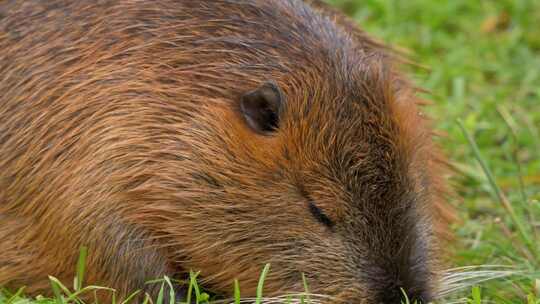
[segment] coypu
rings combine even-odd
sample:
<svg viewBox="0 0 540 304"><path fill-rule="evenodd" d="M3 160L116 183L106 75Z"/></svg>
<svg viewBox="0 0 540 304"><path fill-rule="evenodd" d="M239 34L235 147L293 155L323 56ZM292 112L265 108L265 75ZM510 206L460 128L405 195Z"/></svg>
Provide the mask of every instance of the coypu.
<svg viewBox="0 0 540 304"><path fill-rule="evenodd" d="M266 262L273 266L265 282L265 293L272 295L302 290L301 275L305 274L312 292L331 296L327 303L394 303L402 298L401 287L411 299L427 302L437 295L438 241L446 223L442 157L433 141L429 123L420 112L416 90L399 71L399 61L388 49L368 37L346 17L318 1L282 0L135 1L131 0L71 1L8 0L0 3L0 267L0 285L11 287L26 285L29 294L47 293L49 273L68 283L73 277L79 246L89 247L87 282L117 288L120 297L141 288L155 296L156 288L144 282L167 275L179 279L192 269L199 272L206 288L221 295L231 295L233 279L237 278L244 296L254 295L260 270Z"/></svg>

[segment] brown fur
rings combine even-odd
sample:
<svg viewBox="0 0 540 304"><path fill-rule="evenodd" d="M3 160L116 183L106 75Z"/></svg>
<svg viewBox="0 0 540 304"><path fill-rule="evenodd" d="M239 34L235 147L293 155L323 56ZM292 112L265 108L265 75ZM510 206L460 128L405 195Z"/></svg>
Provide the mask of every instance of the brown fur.
<svg viewBox="0 0 540 304"><path fill-rule="evenodd" d="M444 191L440 153L431 141L430 127L418 108L414 88L397 72L395 60L344 16L315 0L312 8L298 0L137 1L133 0L75 1L6 0L0 3L0 249L0 285L15 287L27 284L29 293L47 293L49 273L69 284L73 276L79 246L89 246L87 282L117 288L121 296L140 287L155 293L143 282L166 275L181 279L189 269L200 271L206 288L225 295L230 294L232 280L239 279L243 296L254 295L261 265L271 262L272 268L264 288L270 294L302 290L300 275L305 272L312 292L331 295L336 303L386 303L398 298L400 286L419 299L431 298L437 287L437 235L444 232ZM277 82L287 100L280 128L271 135L256 134L248 127L237 107L242 95L269 80ZM336 223L332 228L325 227L310 214L307 201L311 200ZM441 224L434 235L433 222Z"/></svg>

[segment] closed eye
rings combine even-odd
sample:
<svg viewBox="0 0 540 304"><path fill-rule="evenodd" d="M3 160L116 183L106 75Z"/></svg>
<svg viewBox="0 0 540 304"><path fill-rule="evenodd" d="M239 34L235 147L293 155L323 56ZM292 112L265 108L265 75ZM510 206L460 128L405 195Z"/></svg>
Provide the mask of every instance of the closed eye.
<svg viewBox="0 0 540 304"><path fill-rule="evenodd" d="M310 211L315 218L320 222L329 228L333 228L335 224L324 212L311 201L309 201L308 205Z"/></svg>

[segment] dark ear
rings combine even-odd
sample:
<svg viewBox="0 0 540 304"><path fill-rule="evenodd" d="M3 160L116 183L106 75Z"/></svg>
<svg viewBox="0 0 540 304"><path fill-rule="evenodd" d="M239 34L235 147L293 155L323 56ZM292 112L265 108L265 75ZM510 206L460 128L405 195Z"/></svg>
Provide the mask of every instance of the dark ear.
<svg viewBox="0 0 540 304"><path fill-rule="evenodd" d="M273 82L266 82L258 88L243 95L240 104L240 109L248 125L255 131L261 133L266 133L274 131L279 128L280 117L284 103L284 97L277 85Z"/></svg>

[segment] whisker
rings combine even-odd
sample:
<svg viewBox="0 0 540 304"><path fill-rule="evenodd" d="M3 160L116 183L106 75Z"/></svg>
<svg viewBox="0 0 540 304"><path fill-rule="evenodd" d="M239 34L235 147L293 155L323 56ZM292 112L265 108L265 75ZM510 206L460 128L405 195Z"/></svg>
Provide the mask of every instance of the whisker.
<svg viewBox="0 0 540 304"><path fill-rule="evenodd" d="M517 267L512 265L494 264L487 264L483 265L472 265L457 267L447 269L441 272L445 273L450 272L455 272L465 270L475 269L484 268L494 269L499 268L510 269L514 269Z"/></svg>
<svg viewBox="0 0 540 304"><path fill-rule="evenodd" d="M287 303L294 304L300 304L304 303L309 304L322 304L327 302L322 300L332 299L332 297L326 295L305 293L298 293L294 294L290 294L279 296L271 297L267 297L261 298L261 304L283 304ZM235 303L234 299L217 300L213 303L220 304L231 304ZM240 303L251 303L255 302L257 298L250 297L240 299ZM305 299L309 297L309 300Z"/></svg>
<svg viewBox="0 0 540 304"><path fill-rule="evenodd" d="M443 298L484 282L498 279L502 279L515 276L526 277L530 273L527 271L518 269L517 267L505 265L477 265L473 266L465 266L446 270L442 272L442 286L438 292L438 297Z"/></svg>

